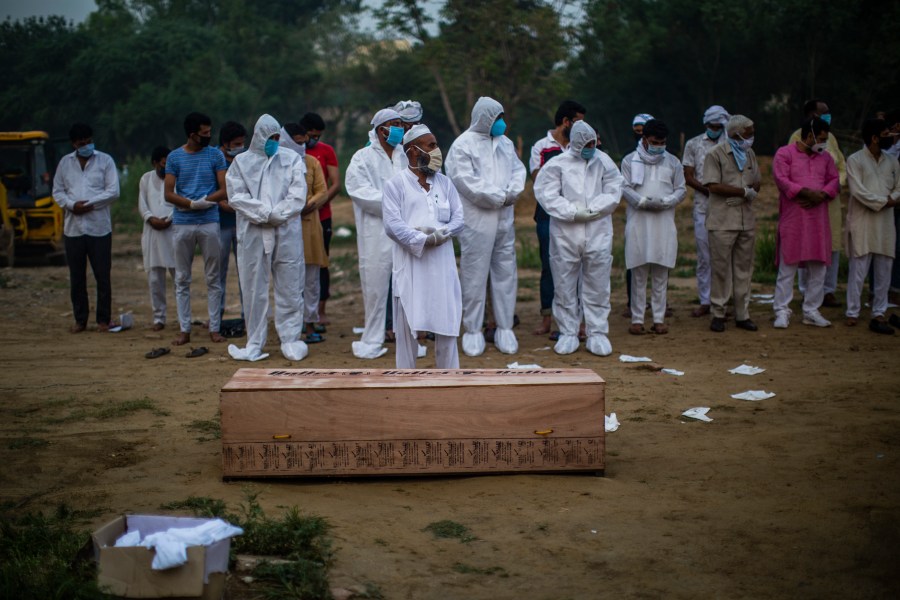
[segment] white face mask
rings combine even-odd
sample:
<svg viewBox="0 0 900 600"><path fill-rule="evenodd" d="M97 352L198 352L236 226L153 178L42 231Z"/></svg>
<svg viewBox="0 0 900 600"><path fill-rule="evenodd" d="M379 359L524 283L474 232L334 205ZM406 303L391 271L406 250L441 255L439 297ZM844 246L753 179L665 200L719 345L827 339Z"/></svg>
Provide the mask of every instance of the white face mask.
<svg viewBox="0 0 900 600"><path fill-rule="evenodd" d="M742 149L746 151L752 148L754 141L754 136L745 139L739 136L740 138L737 143Z"/></svg>
<svg viewBox="0 0 900 600"><path fill-rule="evenodd" d="M426 174L433 174L439 172L443 163L442 153L440 148L436 148L430 152L426 152L417 146L413 146L420 152L419 164L415 168L423 170ZM430 157L427 164L420 164L424 161L420 160L426 156Z"/></svg>

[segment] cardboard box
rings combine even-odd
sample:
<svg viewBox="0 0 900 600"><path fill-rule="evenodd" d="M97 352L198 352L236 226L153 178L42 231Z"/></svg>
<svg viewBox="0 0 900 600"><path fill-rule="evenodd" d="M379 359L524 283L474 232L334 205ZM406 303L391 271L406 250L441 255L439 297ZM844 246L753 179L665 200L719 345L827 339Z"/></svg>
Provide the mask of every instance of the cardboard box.
<svg viewBox="0 0 900 600"><path fill-rule="evenodd" d="M224 477L267 477L391 475L580 471L599 472L604 471L604 380L590 369L547 369L533 370L489 369L453 370L239 369L221 391L220 402Z"/></svg>
<svg viewBox="0 0 900 600"><path fill-rule="evenodd" d="M220 600L223 595L229 557L230 539L226 539L207 546L191 546L187 548L188 562L182 566L160 571L151 569L154 551L143 547L114 547L116 540L124 534L136 530L140 532L142 539L149 534L165 531L171 528L189 528L201 525L211 519L151 515L126 515L119 517L97 529L92 535L95 558L98 563L98 583L107 593L126 598L184 598L208 600Z"/></svg>

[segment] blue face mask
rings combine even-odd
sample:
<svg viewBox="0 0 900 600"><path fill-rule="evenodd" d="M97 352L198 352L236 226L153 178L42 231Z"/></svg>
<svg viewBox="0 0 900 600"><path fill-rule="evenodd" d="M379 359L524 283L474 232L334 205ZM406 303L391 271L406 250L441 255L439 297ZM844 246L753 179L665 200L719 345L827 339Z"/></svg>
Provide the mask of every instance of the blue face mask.
<svg viewBox="0 0 900 600"><path fill-rule="evenodd" d="M595 155L596 149L595 147L584 147L581 151L581 156L584 160L588 161Z"/></svg>
<svg viewBox="0 0 900 600"><path fill-rule="evenodd" d="M659 155L663 154L666 150L666 146L662 145L658 146L648 144L647 150L650 155Z"/></svg>
<svg viewBox="0 0 900 600"><path fill-rule="evenodd" d="M828 124L830 125L832 120L832 116L830 113L826 113L819 116L820 119L824 121Z"/></svg>
<svg viewBox="0 0 900 600"><path fill-rule="evenodd" d="M714 130L707 128L706 133L707 137L712 140L716 140L720 138L723 132L723 129Z"/></svg>
<svg viewBox="0 0 900 600"><path fill-rule="evenodd" d="M90 143L83 146L79 147L76 151L78 155L83 158L89 158L94 154L95 150L95 143Z"/></svg>
<svg viewBox="0 0 900 600"><path fill-rule="evenodd" d="M279 147L279 143L277 140L269 139L265 143L264 150L267 157L271 157L275 155L278 151Z"/></svg>
<svg viewBox="0 0 900 600"><path fill-rule="evenodd" d="M501 118L494 122L491 128L490 133L491 137L498 137L504 135L506 130L507 126L504 120Z"/></svg>
<svg viewBox="0 0 900 600"><path fill-rule="evenodd" d="M396 146L402 141L405 131L402 127L392 126L384 127L389 129L389 133L385 141L392 147Z"/></svg>

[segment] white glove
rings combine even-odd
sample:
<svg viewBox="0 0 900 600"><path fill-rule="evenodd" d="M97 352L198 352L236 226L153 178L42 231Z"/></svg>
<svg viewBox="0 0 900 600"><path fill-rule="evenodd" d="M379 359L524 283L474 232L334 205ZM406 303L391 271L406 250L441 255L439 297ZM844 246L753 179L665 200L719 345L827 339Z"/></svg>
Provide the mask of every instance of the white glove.
<svg viewBox="0 0 900 600"><path fill-rule="evenodd" d="M597 219L601 217L601 213L598 211L592 211L588 209L577 210L574 216L574 221L579 223L592 221Z"/></svg>
<svg viewBox="0 0 900 600"><path fill-rule="evenodd" d="M751 187L744 187L744 198L751 202L757 198L758 192Z"/></svg>
<svg viewBox="0 0 900 600"><path fill-rule="evenodd" d="M435 228L434 227L424 226L420 226L418 227L414 227L414 229L421 232L426 234L427 235L435 232Z"/></svg>
<svg viewBox="0 0 900 600"><path fill-rule="evenodd" d="M505 207L512 206L517 201L519 194L511 194L508 192L506 192L506 198L502 205Z"/></svg>
<svg viewBox="0 0 900 600"><path fill-rule="evenodd" d="M665 207L661 200L649 197L642 197L638 204L638 209L652 211L659 211L664 209Z"/></svg>
<svg viewBox="0 0 900 600"><path fill-rule="evenodd" d="M739 197L730 197L725 199L726 206L734 207L742 205L745 201L745 198Z"/></svg>
<svg viewBox="0 0 900 600"><path fill-rule="evenodd" d="M268 224L277 227L285 223L287 219L284 216L281 212L282 211L274 210L270 214L268 220Z"/></svg>
<svg viewBox="0 0 900 600"><path fill-rule="evenodd" d="M426 239L425 244L427 246L439 246L443 244L448 241L451 237L447 229L441 229L430 233Z"/></svg>
<svg viewBox="0 0 900 600"><path fill-rule="evenodd" d="M215 205L215 203L207 201L205 195L203 198L196 200L192 200L190 203L190 210L205 210Z"/></svg>

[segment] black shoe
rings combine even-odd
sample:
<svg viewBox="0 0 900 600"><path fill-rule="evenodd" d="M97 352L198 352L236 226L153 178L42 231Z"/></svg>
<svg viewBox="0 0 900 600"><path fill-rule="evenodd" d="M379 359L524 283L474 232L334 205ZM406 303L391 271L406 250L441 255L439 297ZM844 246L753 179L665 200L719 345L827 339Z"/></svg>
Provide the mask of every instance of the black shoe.
<svg viewBox="0 0 900 600"><path fill-rule="evenodd" d="M725 332L725 320L722 318L712 317L710 324L710 330L714 332Z"/></svg>
<svg viewBox="0 0 900 600"><path fill-rule="evenodd" d="M889 324L894 327L900 329L900 317L896 316L898 315L894 313L892 313L888 320Z"/></svg>
<svg viewBox="0 0 900 600"><path fill-rule="evenodd" d="M884 320L874 319L874 318L870 320L869 327L870 331L881 334L894 335L894 329L887 324Z"/></svg>
<svg viewBox="0 0 900 600"><path fill-rule="evenodd" d="M742 329L753 332L757 331L758 329L757 325L750 319L744 320L735 320L735 326Z"/></svg>

